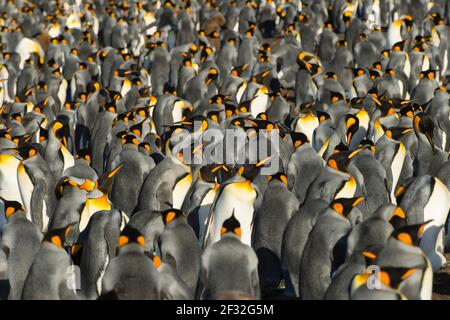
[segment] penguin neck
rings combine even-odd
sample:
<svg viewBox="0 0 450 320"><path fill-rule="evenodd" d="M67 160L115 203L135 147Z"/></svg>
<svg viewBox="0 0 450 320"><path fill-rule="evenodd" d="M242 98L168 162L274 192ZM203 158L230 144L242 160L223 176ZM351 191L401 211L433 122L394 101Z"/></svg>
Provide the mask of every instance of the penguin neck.
<svg viewBox="0 0 450 320"><path fill-rule="evenodd" d="M14 213L13 214L6 218L8 222L13 221L14 221L22 219L27 219L26 214L26 213L22 211L18 211Z"/></svg>
<svg viewBox="0 0 450 320"><path fill-rule="evenodd" d="M350 175L348 172L344 172L339 170L337 170L329 166L326 166L325 169L326 170L330 173L336 175L337 175L347 180L349 179Z"/></svg>
<svg viewBox="0 0 450 320"><path fill-rule="evenodd" d="M136 243L130 243L120 248L118 248L118 252L119 256L123 254L132 253L144 253L144 248L140 245Z"/></svg>

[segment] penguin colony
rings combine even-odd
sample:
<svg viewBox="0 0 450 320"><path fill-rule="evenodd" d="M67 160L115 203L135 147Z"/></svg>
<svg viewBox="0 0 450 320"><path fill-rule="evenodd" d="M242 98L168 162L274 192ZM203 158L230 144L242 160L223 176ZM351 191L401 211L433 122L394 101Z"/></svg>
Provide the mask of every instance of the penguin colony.
<svg viewBox="0 0 450 320"><path fill-rule="evenodd" d="M433 276L446 262L444 251L450 247L447 219L450 207L450 85L450 0L222 0L88 1L0 0L0 195L1 229L0 276L8 283L4 299L256 299L272 297L310 299L431 299ZM219 161L197 165L186 163L186 152L174 150L180 131L196 139L214 129L223 132L230 128L244 133L246 143L255 138L270 141L268 131L278 136L278 171L268 177L260 172L275 161L274 155L244 164ZM191 150L189 155L202 155L209 143Z"/></svg>

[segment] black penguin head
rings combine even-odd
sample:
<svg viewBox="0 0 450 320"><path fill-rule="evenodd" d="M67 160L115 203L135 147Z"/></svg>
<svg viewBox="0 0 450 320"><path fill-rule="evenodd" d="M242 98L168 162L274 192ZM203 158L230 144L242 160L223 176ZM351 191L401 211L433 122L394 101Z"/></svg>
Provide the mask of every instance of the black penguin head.
<svg viewBox="0 0 450 320"><path fill-rule="evenodd" d="M210 183L215 183L215 188L218 188L219 184L231 178L236 175L236 170L228 165L222 164L213 164L211 165L203 166L199 171L199 178L204 181Z"/></svg>
<svg viewBox="0 0 450 320"><path fill-rule="evenodd" d="M324 79L330 79L337 80L337 76L335 72L326 72L324 75Z"/></svg>
<svg viewBox="0 0 450 320"><path fill-rule="evenodd" d="M391 237L396 239L408 245L413 246L418 246L420 241L420 239L425 229L425 226L433 220L430 220L420 224L409 225L403 226L394 230L391 235Z"/></svg>
<svg viewBox="0 0 450 320"><path fill-rule="evenodd" d="M223 224L220 231L221 235L223 235L227 233L231 233L236 235L241 238L242 232L240 223L236 218L234 212L233 212L230 218L226 219Z"/></svg>
<svg viewBox="0 0 450 320"><path fill-rule="evenodd" d="M248 68L248 64L243 64L245 65L242 65L234 67L233 68L231 71L231 75L238 77L240 77L243 72Z"/></svg>
<svg viewBox="0 0 450 320"><path fill-rule="evenodd" d="M216 104L223 105L225 102L226 98L228 98L228 96L225 96L221 94L217 94L210 98L208 102L210 104Z"/></svg>
<svg viewBox="0 0 450 320"><path fill-rule="evenodd" d="M45 235L43 241L46 241L51 243L57 247L59 248L63 248L66 244L66 238L69 234L74 224L73 224L66 227L52 230L48 231Z"/></svg>
<svg viewBox="0 0 450 320"><path fill-rule="evenodd" d="M405 24L407 32L411 32L411 30L414 25L414 21L412 17L412 16L409 15L403 18L403 23Z"/></svg>
<svg viewBox="0 0 450 320"><path fill-rule="evenodd" d="M51 127L54 134L67 149L68 146L69 128L67 124L62 119L58 119L52 123Z"/></svg>
<svg viewBox="0 0 450 320"><path fill-rule="evenodd" d="M135 124L129 128L130 132L131 132L137 137L141 138L143 133L143 127L145 120L140 122L136 124Z"/></svg>
<svg viewBox="0 0 450 320"><path fill-rule="evenodd" d="M382 100L380 105L377 105L379 108L383 117L386 117L391 115L395 113L395 110L391 102L387 100Z"/></svg>
<svg viewBox="0 0 450 320"><path fill-rule="evenodd" d="M145 239L141 232L138 230L129 225L127 225L123 230L120 235L118 241L118 248L120 248L126 245L131 243L135 243L143 247L145 246Z"/></svg>
<svg viewBox="0 0 450 320"><path fill-rule="evenodd" d="M259 174L261 170L261 168L265 166L266 164L270 162L271 157L268 157L264 159L255 164L245 164L239 167L238 170L238 174L248 180L253 181Z"/></svg>
<svg viewBox="0 0 450 320"><path fill-rule="evenodd" d="M434 123L430 115L427 114L422 112L423 113L419 113L413 118L414 130L419 134L423 134L425 135L433 150L434 151L436 151L435 144L434 146L433 139L434 127L435 127Z"/></svg>
<svg viewBox="0 0 450 320"><path fill-rule="evenodd" d="M25 209L19 202L15 201L10 201L0 197L0 199L4 204L5 216L7 219L17 212L25 212Z"/></svg>
<svg viewBox="0 0 450 320"><path fill-rule="evenodd" d="M270 181L277 180L281 182L287 186L288 184L288 180L286 175L282 172L279 172L275 174L268 177L269 182Z"/></svg>
<svg viewBox="0 0 450 320"><path fill-rule="evenodd" d="M394 227L394 229L402 227L406 225L406 215L404 211L400 207L396 207L390 215L389 220L390 224Z"/></svg>
<svg viewBox="0 0 450 320"><path fill-rule="evenodd" d="M207 114L207 118L214 122L219 123L221 123L224 117L224 110L218 110L216 111L209 111Z"/></svg>
<svg viewBox="0 0 450 320"><path fill-rule="evenodd" d="M340 40L336 42L336 47L341 48L348 48L348 41L346 40Z"/></svg>
<svg viewBox="0 0 450 320"><path fill-rule="evenodd" d="M311 142L308 139L308 138L304 133L291 131L290 134L293 144L295 148L298 148L306 143L307 143Z"/></svg>
<svg viewBox="0 0 450 320"><path fill-rule="evenodd" d="M366 74L366 71L364 69L360 68L351 68L354 78L356 78L362 76Z"/></svg>
<svg viewBox="0 0 450 320"><path fill-rule="evenodd" d="M400 109L399 114L400 112L400 116L405 116L412 119L414 118L414 114L415 112L414 108L412 104L408 104L406 105Z"/></svg>
<svg viewBox="0 0 450 320"><path fill-rule="evenodd" d="M344 97L341 93L337 92L334 92L330 91L330 102L333 104L335 104L341 101L345 101Z"/></svg>
<svg viewBox="0 0 450 320"><path fill-rule="evenodd" d="M413 274L419 270L418 268L414 268L392 267L382 267L379 273L379 279L381 283L390 288L394 289L398 289L401 282L407 279Z"/></svg>
<svg viewBox="0 0 450 320"><path fill-rule="evenodd" d="M200 63L201 63L205 62L208 58L209 57L213 54L213 49L210 47L207 46L202 49L200 57Z"/></svg>
<svg viewBox="0 0 450 320"><path fill-rule="evenodd" d="M373 141L368 139L364 139L360 142L359 147L360 148L364 148L369 150L374 153L376 152L376 147Z"/></svg>
<svg viewBox="0 0 450 320"><path fill-rule="evenodd" d="M320 124L321 123L327 120L330 120L331 118L329 114L327 112L317 111L317 116L319 120Z"/></svg>
<svg viewBox="0 0 450 320"><path fill-rule="evenodd" d="M438 71L434 70L430 69L431 70L423 71L420 74L420 79L436 80L436 72Z"/></svg>
<svg viewBox="0 0 450 320"><path fill-rule="evenodd" d="M351 159L364 149L363 148L359 148L353 151L343 151L332 154L329 158L327 162L327 165L332 168L339 171L346 172L349 164L350 164Z"/></svg>
<svg viewBox="0 0 450 320"><path fill-rule="evenodd" d="M125 136L121 138L121 141L122 145L128 144L139 145L139 141L137 137L135 135L131 134L126 134Z"/></svg>
<svg viewBox="0 0 450 320"><path fill-rule="evenodd" d="M330 206L335 212L344 217L347 218L347 217L354 207L355 207L359 204L364 200L364 197L360 197L356 198L357 197L353 198L347 198L335 199L335 200L331 202Z"/></svg>
<svg viewBox="0 0 450 320"><path fill-rule="evenodd" d="M89 163L91 162L91 156L90 152L88 148L84 148L78 151L76 156L75 159L83 159Z"/></svg>
<svg viewBox="0 0 450 320"><path fill-rule="evenodd" d="M37 155L38 153L38 148L36 144L27 144L19 149L19 153L24 160L27 159L29 159Z"/></svg>
<svg viewBox="0 0 450 320"><path fill-rule="evenodd" d="M210 68L208 72L208 74L205 80L205 82L207 86L211 84L213 82L218 78L218 70L215 68Z"/></svg>
<svg viewBox="0 0 450 320"><path fill-rule="evenodd" d="M180 218L185 218L186 216L184 212L178 209L171 208L162 212L162 216L164 224L166 225L170 223L176 219Z"/></svg>
<svg viewBox="0 0 450 320"><path fill-rule="evenodd" d="M392 50L392 51L397 52L404 51L405 45L407 41L408 40L405 40L398 42L393 45Z"/></svg>
<svg viewBox="0 0 450 320"><path fill-rule="evenodd" d="M346 28L348 28L351 18L352 20L353 14L351 11L345 11L342 16L342 19L345 24Z"/></svg>
<svg viewBox="0 0 450 320"><path fill-rule="evenodd" d="M345 117L346 129L347 143L350 144L352 138L359 128L359 120L357 116L351 114L347 114Z"/></svg>

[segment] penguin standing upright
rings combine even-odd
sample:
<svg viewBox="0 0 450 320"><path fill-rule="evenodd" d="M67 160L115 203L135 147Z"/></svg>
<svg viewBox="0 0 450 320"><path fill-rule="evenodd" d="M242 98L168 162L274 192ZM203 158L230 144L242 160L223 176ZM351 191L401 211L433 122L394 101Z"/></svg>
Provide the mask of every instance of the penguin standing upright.
<svg viewBox="0 0 450 320"><path fill-rule="evenodd" d="M22 200L27 212L27 216L42 232L46 232L50 221L52 218L56 205L57 200L53 191L55 184L52 173L49 167L40 154L35 146L29 146L20 151L23 158L17 169L17 174Z"/></svg>
<svg viewBox="0 0 450 320"><path fill-rule="evenodd" d="M192 229L188 224L184 213L177 209L168 209L162 213L163 219L165 226L164 231L160 236L158 241L163 261L173 266L191 291L193 294L196 287L200 265L201 250L196 237Z"/></svg>
<svg viewBox="0 0 450 320"><path fill-rule="evenodd" d="M102 294L102 280L107 266L110 260L115 257L118 240L120 235L121 215L117 210L110 211L100 211L94 214L91 219L85 232L86 242L72 246L72 255L76 254L75 250L82 250L80 262L81 289L80 294L85 299L95 299ZM81 249L76 247L81 245Z"/></svg>
<svg viewBox="0 0 450 320"><path fill-rule="evenodd" d="M3 200L7 222L2 229L2 249L7 256L8 270L8 277L10 288L8 300L18 300L22 298L22 290L30 268L39 249L42 238L40 231L36 226L27 219L24 209L18 202L12 201Z"/></svg>
<svg viewBox="0 0 450 320"><path fill-rule="evenodd" d="M221 293L230 292L237 292L248 295L254 299L260 298L260 284L258 274L258 259L253 249L240 241L242 231L239 222L233 213L229 218L224 221L221 228L221 239L206 248L201 258L201 266L199 280L201 283L201 290L198 295L202 299L217 299ZM233 272L234 268L238 268L239 272Z"/></svg>
<svg viewBox="0 0 450 320"><path fill-rule="evenodd" d="M285 229L292 215L298 210L299 202L293 193L288 190L287 185L288 185L287 176L282 173L278 173L269 177L270 181L264 193L261 208L255 215L255 221L252 234L252 246L258 256L259 266L259 272L262 292L269 289L277 288L282 278L281 257L281 251L283 235Z"/></svg>
<svg viewBox="0 0 450 320"><path fill-rule="evenodd" d="M72 269L72 263L71 258L65 250L66 235L71 231L71 226L60 229L52 230L47 232L31 266L23 288L22 299L28 300L32 299L51 300L78 299L75 291L76 285L72 282L70 270Z"/></svg>
<svg viewBox="0 0 450 320"><path fill-rule="evenodd" d="M323 299L326 291L331 282L331 274L344 262L345 254L341 252L345 249L348 234L357 220L357 213L354 209L364 198L351 198L349 199L338 199L332 202L329 209L319 217L311 233L305 246L300 269L300 283L299 288L302 299L310 300ZM355 217L350 216L354 213ZM352 223L349 219L353 219Z"/></svg>

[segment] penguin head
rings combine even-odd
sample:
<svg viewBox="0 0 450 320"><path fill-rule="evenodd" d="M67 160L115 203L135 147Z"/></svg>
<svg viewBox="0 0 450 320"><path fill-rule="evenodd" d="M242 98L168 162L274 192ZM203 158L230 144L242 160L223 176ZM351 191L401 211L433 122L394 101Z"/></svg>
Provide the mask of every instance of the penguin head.
<svg viewBox="0 0 450 320"><path fill-rule="evenodd" d="M387 100L382 100L379 105L377 104L378 109L381 111L381 116L383 117L387 117L395 113L395 110L391 102Z"/></svg>
<svg viewBox="0 0 450 320"><path fill-rule="evenodd" d="M268 75L270 75L271 69L273 68L269 68L269 69L263 71L257 74L252 77L252 81L256 83L263 84Z"/></svg>
<svg viewBox="0 0 450 320"><path fill-rule="evenodd" d="M405 106L401 108L400 108L399 112L400 116L404 116L409 118L412 119L414 118L414 114L415 112L414 108L412 104L409 104Z"/></svg>
<svg viewBox="0 0 450 320"><path fill-rule="evenodd" d="M345 103L345 99L344 97L341 93L337 92L334 92L330 91L330 100L331 104L336 104L340 102L340 101L344 101Z"/></svg>
<svg viewBox="0 0 450 320"><path fill-rule="evenodd" d="M290 134L293 144L296 149L300 147L306 143L309 143L308 137L303 133L299 132L291 131Z"/></svg>
<svg viewBox="0 0 450 320"><path fill-rule="evenodd" d="M268 177L268 180L271 181L279 181L286 185L287 187L288 183L288 180L286 175L282 172L279 172L275 174Z"/></svg>
<svg viewBox="0 0 450 320"><path fill-rule="evenodd" d="M89 165L91 161L91 156L90 152L88 148L84 148L80 150L76 153L75 160L82 159L88 163Z"/></svg>
<svg viewBox="0 0 450 320"><path fill-rule="evenodd" d="M133 227L129 225L126 225L119 237L117 245L119 249L125 246L126 245L133 243L137 244L142 247L146 246L145 245L145 239L141 232Z"/></svg>
<svg viewBox="0 0 450 320"><path fill-rule="evenodd" d="M324 79L329 80L337 80L337 76L335 72L326 72L324 75Z"/></svg>
<svg viewBox="0 0 450 320"><path fill-rule="evenodd" d="M317 111L317 116L319 120L319 123L322 123L323 122L331 119L330 115L326 112L321 111Z"/></svg>
<svg viewBox="0 0 450 320"><path fill-rule="evenodd" d="M206 85L208 86L215 81L218 77L218 70L215 68L210 68L208 72L207 76L205 80Z"/></svg>
<svg viewBox="0 0 450 320"><path fill-rule="evenodd" d="M66 227L52 230L48 231L45 235L43 241L51 243L57 247L63 249L66 244L67 246L66 240L73 227L74 224L72 224Z"/></svg>
<svg viewBox="0 0 450 320"><path fill-rule="evenodd" d="M69 130L68 126L61 120L56 120L51 124L51 128L53 133L60 141L67 149L68 144Z"/></svg>
<svg viewBox="0 0 450 320"><path fill-rule="evenodd" d="M352 71L354 78L360 77L364 75L366 75L366 71L362 68L350 68Z"/></svg>
<svg viewBox="0 0 450 320"><path fill-rule="evenodd" d="M268 157L264 159L255 164L245 164L239 167L238 170L238 174L244 178L250 181L252 181L259 175L261 168L268 164L271 158L272 157Z"/></svg>
<svg viewBox="0 0 450 320"><path fill-rule="evenodd" d="M404 51L406 42L407 42L407 40L403 40L403 41L398 42L393 45L392 47L392 51L395 52L399 52Z"/></svg>
<svg viewBox="0 0 450 320"><path fill-rule="evenodd" d="M356 198L344 198L336 199L331 202L330 206L335 212L344 217L347 218L350 213L354 207L355 207L359 204L364 200L364 197L360 197Z"/></svg>
<svg viewBox="0 0 450 320"><path fill-rule="evenodd" d="M213 53L213 49L210 47L205 47L201 52L200 59L200 63L203 64Z"/></svg>
<svg viewBox="0 0 450 320"><path fill-rule="evenodd" d="M367 139L363 139L359 144L359 148L366 149L367 149L374 153L376 152L376 148L375 143L371 140Z"/></svg>
<svg viewBox="0 0 450 320"><path fill-rule="evenodd" d="M244 71L248 68L248 64L242 64L244 65L237 66L232 68L231 72L231 76L232 75L236 77L240 77Z"/></svg>
<svg viewBox="0 0 450 320"><path fill-rule="evenodd" d="M414 21L412 17L413 16L407 16L403 18L403 21L402 21L406 28L406 31L411 32L412 29L414 25Z"/></svg>
<svg viewBox="0 0 450 320"><path fill-rule="evenodd" d="M223 223L220 232L222 236L226 234L232 234L236 235L240 238L242 234L241 226L239 221L236 218L234 212L233 212L230 218L226 219Z"/></svg>
<svg viewBox="0 0 450 320"><path fill-rule="evenodd" d="M353 137L359 128L359 120L357 116L351 114L347 114L345 117L346 133L347 140L347 144L350 145L352 137Z"/></svg>
<svg viewBox="0 0 450 320"><path fill-rule="evenodd" d="M390 224L395 228L393 229L399 228L405 225L406 223L406 215L402 208L400 207L395 207L395 208L390 215L388 219L389 219Z"/></svg>
<svg viewBox="0 0 450 320"><path fill-rule="evenodd" d="M162 218L165 225L166 225L172 222L176 219L181 218L185 218L186 216L184 212L178 209L172 208L162 212Z"/></svg>
<svg viewBox="0 0 450 320"><path fill-rule="evenodd" d="M121 141L122 145L126 145L126 144L138 146L139 145L139 141L137 137L133 134L127 134L121 138Z"/></svg>
<svg viewBox="0 0 450 320"><path fill-rule="evenodd" d="M426 71L422 71L420 74L420 79L426 79L430 80L435 81L436 77L436 70L430 69Z"/></svg>
<svg viewBox="0 0 450 320"><path fill-rule="evenodd" d="M435 144L434 146L433 139L434 127L435 127L434 123L430 115L422 112L415 115L415 116L413 120L414 128L416 134L421 134L425 135L426 138L430 144L434 152L435 150L436 152Z"/></svg>
<svg viewBox="0 0 450 320"><path fill-rule="evenodd" d="M344 12L342 16L342 19L344 23L346 28L348 28L351 20L353 16L353 12L348 10Z"/></svg>
<svg viewBox="0 0 450 320"><path fill-rule="evenodd" d="M220 124L224 119L224 110L216 110L212 111L209 111L207 114L207 118L216 123Z"/></svg>
<svg viewBox="0 0 450 320"><path fill-rule="evenodd" d="M327 165L332 168L339 171L346 172L350 163L351 159L364 149L365 148L359 148L353 151L342 151L335 153L334 153L329 157L327 161Z"/></svg>
<svg viewBox="0 0 450 320"><path fill-rule="evenodd" d="M209 105L214 104L224 105L226 99L230 97L226 96L225 96L221 94L216 94L218 95L215 95L208 100Z"/></svg>
<svg viewBox="0 0 450 320"><path fill-rule="evenodd" d="M21 212L23 213L26 211L24 207L18 202L17 201L13 201L7 200L1 197L0 196L0 200L4 203L4 207L5 215L6 219L8 219L14 214L17 212Z"/></svg>
<svg viewBox="0 0 450 320"><path fill-rule="evenodd" d="M222 183L236 175L236 171L234 168L224 164L213 164L211 165L203 166L199 171L199 178L203 181L210 183L215 183L215 188L219 187L219 183Z"/></svg>
<svg viewBox="0 0 450 320"><path fill-rule="evenodd" d="M391 235L391 237L411 246L418 246L420 241L420 239L425 229L425 226L433 220L430 220L420 224L409 225L403 226L394 230Z"/></svg>
<svg viewBox="0 0 450 320"><path fill-rule="evenodd" d="M403 281L407 279L413 274L420 270L417 268L413 268L393 267L382 267L379 273L379 279L381 283L390 288L394 289L398 289L400 285Z"/></svg>
<svg viewBox="0 0 450 320"><path fill-rule="evenodd" d="M37 155L38 153L38 148L36 144L29 144L19 149L19 152L23 160L29 159Z"/></svg>
<svg viewBox="0 0 450 320"><path fill-rule="evenodd" d="M377 245L371 245L367 247L361 252L358 252L362 257L364 259L366 266L374 265L378 255L381 250L382 250L383 246Z"/></svg>

